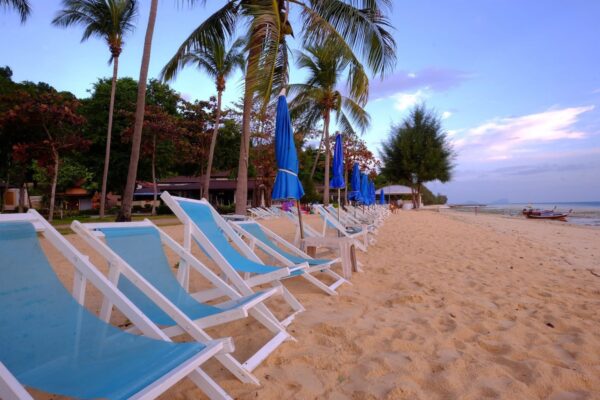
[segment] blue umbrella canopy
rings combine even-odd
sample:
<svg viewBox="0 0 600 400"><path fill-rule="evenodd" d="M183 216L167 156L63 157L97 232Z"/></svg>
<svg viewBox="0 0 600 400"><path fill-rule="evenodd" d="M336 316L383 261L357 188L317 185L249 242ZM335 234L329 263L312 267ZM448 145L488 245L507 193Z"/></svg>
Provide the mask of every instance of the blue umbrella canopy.
<svg viewBox="0 0 600 400"><path fill-rule="evenodd" d="M370 204L376 204L376 200L375 185L373 181L371 179L370 181L370 187L369 185L370 191L370 200L371 200Z"/></svg>
<svg viewBox="0 0 600 400"><path fill-rule="evenodd" d="M285 95L280 95L278 99L275 132L275 153L278 169L272 193L272 199L276 200L299 199L305 194L301 183L298 177L298 166L299 162L294 141L291 120Z"/></svg>
<svg viewBox="0 0 600 400"><path fill-rule="evenodd" d="M380 200L379 204L382 205L386 204L385 201L385 197L384 190L385 189L381 188L380 193Z"/></svg>
<svg viewBox="0 0 600 400"><path fill-rule="evenodd" d="M348 194L348 199L351 201L361 201L361 175L358 163L354 162L351 179L351 184L352 190Z"/></svg>
<svg viewBox="0 0 600 400"><path fill-rule="evenodd" d="M370 204L369 181L368 177L365 173L361 174L361 190L360 197L361 195L361 200L360 200L363 204L368 205Z"/></svg>
<svg viewBox="0 0 600 400"><path fill-rule="evenodd" d="M340 189L345 188L344 171L344 160L342 135L339 132L336 136L334 151L332 170L333 170L333 175L330 181L330 187L333 189Z"/></svg>

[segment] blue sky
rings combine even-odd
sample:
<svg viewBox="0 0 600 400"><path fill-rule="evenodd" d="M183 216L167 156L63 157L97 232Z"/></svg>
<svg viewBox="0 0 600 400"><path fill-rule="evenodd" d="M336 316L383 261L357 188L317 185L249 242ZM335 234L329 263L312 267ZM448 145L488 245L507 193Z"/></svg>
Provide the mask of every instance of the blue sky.
<svg viewBox="0 0 600 400"><path fill-rule="evenodd" d="M600 2L585 0L484 0L399 0L394 2L391 18L398 47L396 71L383 81L373 80L368 108L374 122L364 137L374 152L389 133L390 125L401 121L415 104L424 102L439 113L457 151L455 177L449 184L432 183L430 187L449 196L451 202L477 201L490 202L503 197L515 202L600 200L600 16ZM15 14L0 9L0 31L6 40L0 41L0 64L13 68L15 80L46 81L61 90L68 90L83 98L98 77L108 77L111 73L108 50L102 40L94 39L80 44L81 30L77 28L63 29L51 27L50 21L60 6L60 0L34 1L32 17L22 26ZM175 7L176 1L162 0L160 4L149 76L156 76L181 42L220 2L212 2L212 7ZM149 2L141 2L137 31L127 39L120 65L120 75L137 78ZM206 98L214 92L214 84L195 70L185 70L172 85L187 98ZM236 100L241 94L239 75L229 82L224 102ZM292 70L291 83L302 79L302 72Z"/></svg>

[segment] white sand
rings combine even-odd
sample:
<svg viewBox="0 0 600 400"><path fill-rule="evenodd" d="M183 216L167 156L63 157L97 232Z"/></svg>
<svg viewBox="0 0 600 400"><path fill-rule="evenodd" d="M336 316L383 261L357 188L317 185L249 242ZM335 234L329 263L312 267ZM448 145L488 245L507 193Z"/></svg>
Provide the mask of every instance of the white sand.
<svg viewBox="0 0 600 400"><path fill-rule="evenodd" d="M259 387L241 384L213 360L206 369L234 398L243 399L479 399L487 398L572 400L600 398L600 230L567 225L563 223L519 220L487 215L406 211L392 216L380 230L377 244L360 257L367 272L353 275L353 286L342 286L338 297L328 297L299 278L285 283L307 308L288 329L299 341L285 343L254 371L263 384ZM244 357L263 343L267 335L250 319L210 330L214 336L234 336L237 348L236 356ZM163 395L162 399L203 399L203 394L188 381L182 381ZM268 226L289 238L292 234L291 224L283 220L266 222ZM63 279L70 285L70 271L53 252L52 257ZM164 228L180 241L182 236L181 225ZM91 292L89 304L96 311L99 304L98 294ZM69 237L81 250L91 253L74 235Z"/></svg>

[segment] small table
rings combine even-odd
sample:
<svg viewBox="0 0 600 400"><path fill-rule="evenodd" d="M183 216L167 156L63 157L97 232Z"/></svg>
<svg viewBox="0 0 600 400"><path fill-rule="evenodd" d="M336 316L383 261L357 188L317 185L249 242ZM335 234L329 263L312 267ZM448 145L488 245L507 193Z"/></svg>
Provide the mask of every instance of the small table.
<svg viewBox="0 0 600 400"><path fill-rule="evenodd" d="M351 239L343 237L308 237L301 240L301 247L310 257L315 257L318 248L323 248L337 249L341 258L342 270L342 274L345 279L351 279L352 272L360 272L356 258L355 247Z"/></svg>

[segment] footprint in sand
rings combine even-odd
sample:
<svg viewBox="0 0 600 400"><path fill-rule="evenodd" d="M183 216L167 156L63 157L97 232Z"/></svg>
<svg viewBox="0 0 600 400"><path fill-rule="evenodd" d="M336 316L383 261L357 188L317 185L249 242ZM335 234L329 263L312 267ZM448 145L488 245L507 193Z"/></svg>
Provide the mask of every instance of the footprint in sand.
<svg viewBox="0 0 600 400"><path fill-rule="evenodd" d="M483 339L484 338L478 338L478 343L480 347L492 354L497 355L504 355L509 353L512 351L512 347L506 343L500 341L487 338Z"/></svg>

